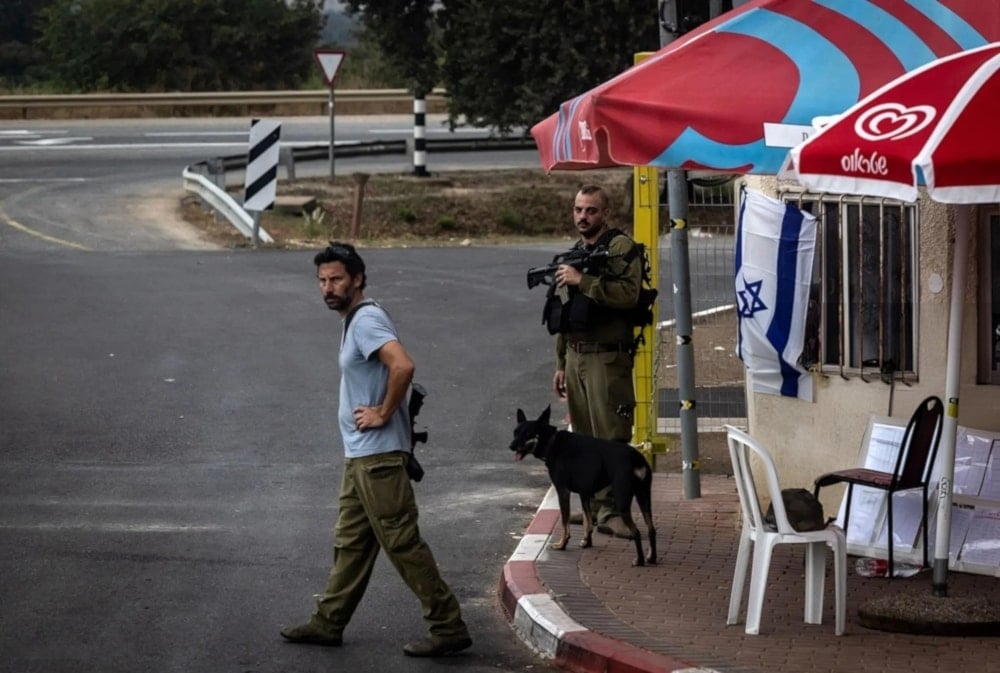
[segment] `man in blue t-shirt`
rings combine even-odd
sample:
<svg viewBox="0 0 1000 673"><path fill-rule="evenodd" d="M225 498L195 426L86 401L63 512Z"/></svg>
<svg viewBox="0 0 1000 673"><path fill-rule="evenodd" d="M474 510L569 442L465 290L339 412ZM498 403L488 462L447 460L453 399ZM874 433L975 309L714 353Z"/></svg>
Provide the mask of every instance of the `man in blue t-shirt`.
<svg viewBox="0 0 1000 673"><path fill-rule="evenodd" d="M404 400L413 378L414 364L399 340L391 317L377 304L362 297L366 282L365 263L351 244L333 243L314 257L319 284L326 305L345 318L339 357L341 376L338 417L346 455L335 532L334 564L323 592L317 596L317 606L308 623L283 629L280 634L290 642L337 646L342 645L342 634L365 591L379 550L383 548L394 567L419 600L429 628L429 636L403 646L406 656L431 657L462 651L472 644L456 598L440 575L431 550L419 534L417 505L405 466L410 445L410 423Z"/></svg>

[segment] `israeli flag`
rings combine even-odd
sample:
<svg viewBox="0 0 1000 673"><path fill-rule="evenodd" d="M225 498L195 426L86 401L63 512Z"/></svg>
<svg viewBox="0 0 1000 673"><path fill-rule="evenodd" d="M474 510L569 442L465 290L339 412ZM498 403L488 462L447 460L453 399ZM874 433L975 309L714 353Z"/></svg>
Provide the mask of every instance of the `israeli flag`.
<svg viewBox="0 0 1000 673"><path fill-rule="evenodd" d="M737 353L749 371L753 391L812 400L812 376L797 363L803 348L816 236L816 217L784 202L742 188L735 265L735 288L739 321Z"/></svg>

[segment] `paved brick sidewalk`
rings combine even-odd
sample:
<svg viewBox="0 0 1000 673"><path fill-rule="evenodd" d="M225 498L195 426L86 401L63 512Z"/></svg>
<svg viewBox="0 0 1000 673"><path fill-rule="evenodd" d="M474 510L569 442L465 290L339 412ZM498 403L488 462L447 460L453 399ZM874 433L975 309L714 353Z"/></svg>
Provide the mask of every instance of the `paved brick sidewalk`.
<svg viewBox="0 0 1000 673"><path fill-rule="evenodd" d="M648 671L713 670L725 673L831 673L865 671L910 673L952 671L1000 672L1000 638L954 638L890 633L866 629L858 623L857 610L868 599L899 593L931 592L929 572L905 579L864 578L853 574L854 557L848 557L847 633L839 638L833 634L834 608L832 577L828 577L822 625L804 624L803 550L784 544L775 549L759 636L746 636L742 625L725 625L735 559L739 517L735 486L731 478L714 475L701 476L701 499L684 500L681 474L655 474L653 490L654 512L659 541L659 565L633 569L634 546L628 541L595 534L593 549L582 550L574 544L582 537L582 527L574 527L575 538L563 553L547 549L548 534L557 526L558 510L550 491L517 550L505 566L499 589L501 601L521 639L560 667L576 671ZM948 584L951 597L984 596L1000 602L1000 578L962 573L951 573Z"/></svg>

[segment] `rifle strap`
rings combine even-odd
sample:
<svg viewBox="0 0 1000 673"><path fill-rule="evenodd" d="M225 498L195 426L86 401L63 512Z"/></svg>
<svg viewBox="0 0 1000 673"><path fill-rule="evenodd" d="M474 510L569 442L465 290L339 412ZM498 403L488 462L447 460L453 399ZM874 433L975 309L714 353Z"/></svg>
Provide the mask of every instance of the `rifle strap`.
<svg viewBox="0 0 1000 673"><path fill-rule="evenodd" d="M341 343L342 347L346 338L347 332L351 322L356 312L364 306L370 305L379 306L374 300L367 299L360 302L349 311L344 320L344 326L342 334L342 341Z"/></svg>
<svg viewBox="0 0 1000 673"><path fill-rule="evenodd" d="M626 237L632 244L631 249L621 257L625 264L629 264L638 256L644 253L644 246L636 242L624 231L618 228L611 228L606 231L601 236L593 245L594 250L608 249L610 245L611 240L620 235ZM650 283L649 271L647 262L643 258L643 281L648 284ZM573 247L581 250L586 247L579 239Z"/></svg>

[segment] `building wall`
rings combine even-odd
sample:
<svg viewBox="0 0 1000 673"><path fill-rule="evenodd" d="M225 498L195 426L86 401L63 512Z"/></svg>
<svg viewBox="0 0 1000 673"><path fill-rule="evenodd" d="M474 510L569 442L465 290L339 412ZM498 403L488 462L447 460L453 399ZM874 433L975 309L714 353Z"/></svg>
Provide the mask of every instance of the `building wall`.
<svg viewBox="0 0 1000 673"><path fill-rule="evenodd" d="M909 418L918 403L929 395L944 396L952 262L954 211L946 206L923 199L921 203L918 248L919 280L918 379L906 385L897 381L893 390L873 371L867 383L855 374L844 380L836 371L814 376L814 402L748 392L748 420L750 433L772 452L784 486L812 488L813 480L822 473L856 464L864 433L871 415ZM977 343L977 226L971 226L968 276L964 294L966 298L963 326L959 425L1000 432L1000 386L976 385ZM747 177L748 187L773 195L777 194L778 182L775 178ZM821 492L826 510L833 513L839 505L841 489L831 488Z"/></svg>

